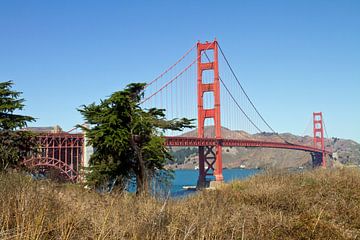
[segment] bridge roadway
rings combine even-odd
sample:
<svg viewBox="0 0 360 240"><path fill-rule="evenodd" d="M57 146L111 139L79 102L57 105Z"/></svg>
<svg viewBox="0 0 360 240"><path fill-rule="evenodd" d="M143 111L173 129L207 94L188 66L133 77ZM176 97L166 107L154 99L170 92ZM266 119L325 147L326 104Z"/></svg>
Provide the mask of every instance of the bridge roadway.
<svg viewBox="0 0 360 240"><path fill-rule="evenodd" d="M268 148L283 149L298 150L308 152L318 153L322 153L322 150L318 148L307 146L288 143L275 142L263 141L250 140L232 139L225 139L207 138L187 137L165 136L165 145L170 146L176 147L197 146L215 146L219 144L224 147L255 147ZM332 154L328 151L325 151L326 154Z"/></svg>

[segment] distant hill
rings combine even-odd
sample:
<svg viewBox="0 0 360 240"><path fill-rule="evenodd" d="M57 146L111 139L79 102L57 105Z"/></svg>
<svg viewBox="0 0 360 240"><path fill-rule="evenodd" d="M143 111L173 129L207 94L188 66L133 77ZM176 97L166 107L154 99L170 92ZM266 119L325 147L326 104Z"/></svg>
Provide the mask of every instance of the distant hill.
<svg viewBox="0 0 360 240"><path fill-rule="evenodd" d="M248 168L294 168L302 166L306 167L311 165L311 158L310 154L305 152L292 150L271 149L259 148L253 148L223 147L223 167L228 168L236 168L243 164ZM222 128L222 137L230 139L261 140L283 142L282 138L291 143L312 146L313 142L313 138L309 136L302 137L287 133L280 134L278 135L270 133L252 134L242 131L233 131L226 128ZM338 160L343 164L360 164L360 144L355 141L335 138L330 139L325 139L326 148L331 149L338 154ZM198 159L195 148L174 148L172 150L173 154L177 160L176 164L172 167L183 168L193 168L198 165ZM214 136L214 126L209 126L205 128L205 136L210 137ZM197 129L180 135L186 137L197 137Z"/></svg>

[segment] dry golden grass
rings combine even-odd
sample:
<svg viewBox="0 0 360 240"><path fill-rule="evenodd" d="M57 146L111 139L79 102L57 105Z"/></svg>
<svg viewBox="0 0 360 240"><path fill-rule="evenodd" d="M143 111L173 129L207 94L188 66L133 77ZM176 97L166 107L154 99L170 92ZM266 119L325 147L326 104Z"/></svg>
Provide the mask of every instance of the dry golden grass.
<svg viewBox="0 0 360 240"><path fill-rule="evenodd" d="M204 191L188 198L162 201L149 197L137 198L128 194L101 195L84 189L79 186L61 185L43 181L33 181L26 177L14 174L0 175L0 239L7 239L358 239L360 235L360 169L319 170L302 173L264 173L244 181L235 182L215 191Z"/></svg>

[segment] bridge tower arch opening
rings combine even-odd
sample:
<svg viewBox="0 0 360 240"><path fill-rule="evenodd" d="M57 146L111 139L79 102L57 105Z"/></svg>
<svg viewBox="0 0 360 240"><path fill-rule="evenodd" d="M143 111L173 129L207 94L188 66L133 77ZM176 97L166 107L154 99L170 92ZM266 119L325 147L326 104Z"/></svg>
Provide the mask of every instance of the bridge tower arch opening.
<svg viewBox="0 0 360 240"><path fill-rule="evenodd" d="M209 181L208 177L215 177L215 181L219 182L223 182L222 165L222 147L220 142L222 137L221 136L220 101L220 85L219 76L218 53L218 45L216 40L212 42L197 43L197 84L198 106L198 138L205 138L205 120L210 118L214 120L215 138L219 140L215 146L199 146L199 172L198 187L204 187ZM213 93L214 105L212 108L204 108L204 95L207 93ZM204 82L203 79L203 75L204 71L213 71L213 80ZM201 56L207 51L212 54L210 62L207 61Z"/></svg>

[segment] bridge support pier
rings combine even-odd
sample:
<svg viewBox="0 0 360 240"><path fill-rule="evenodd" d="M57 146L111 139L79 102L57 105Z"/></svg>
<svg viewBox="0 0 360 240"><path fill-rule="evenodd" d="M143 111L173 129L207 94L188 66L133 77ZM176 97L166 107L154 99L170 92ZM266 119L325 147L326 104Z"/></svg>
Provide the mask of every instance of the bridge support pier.
<svg viewBox="0 0 360 240"><path fill-rule="evenodd" d="M319 167L323 165L323 154L318 152L312 152L311 154L312 160L312 164L313 168L315 168Z"/></svg>
<svg viewBox="0 0 360 240"><path fill-rule="evenodd" d="M221 182L223 181L222 168L222 146L219 144L215 146L205 146L207 147L201 146L199 148L199 176L197 186L199 188L204 188L209 187L211 181ZM209 179L206 177L210 177L212 176L216 177L214 178Z"/></svg>

